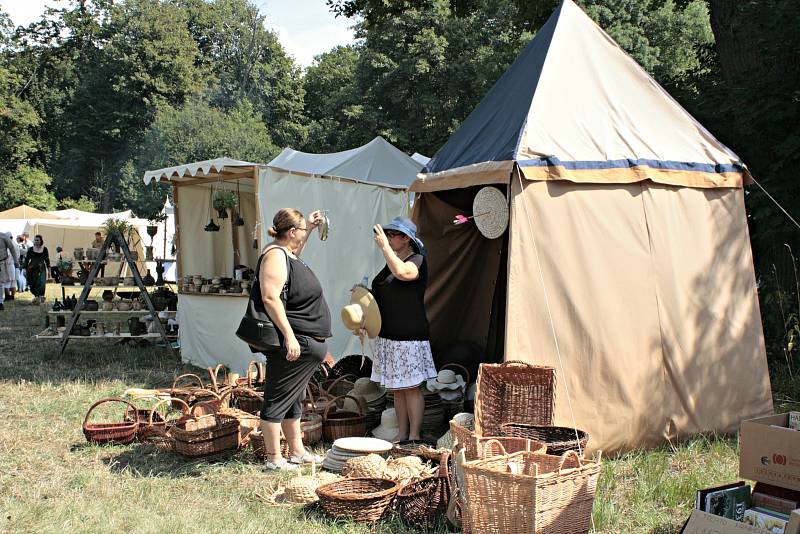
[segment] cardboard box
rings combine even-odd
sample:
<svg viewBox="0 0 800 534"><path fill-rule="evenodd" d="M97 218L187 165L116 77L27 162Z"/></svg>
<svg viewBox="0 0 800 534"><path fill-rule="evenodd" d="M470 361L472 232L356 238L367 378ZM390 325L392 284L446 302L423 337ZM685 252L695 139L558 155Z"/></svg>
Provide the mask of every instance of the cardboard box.
<svg viewBox="0 0 800 534"><path fill-rule="evenodd" d="M788 428L789 414L780 414L743 421L741 425L740 438L740 477L790 489L800 490L800 431Z"/></svg>
<svg viewBox="0 0 800 534"><path fill-rule="evenodd" d="M698 510L693 510L692 514L686 524L681 531L682 534L768 534L767 530L762 529L729 519L717 516Z"/></svg>
<svg viewBox="0 0 800 534"><path fill-rule="evenodd" d="M798 509L793 511L790 515L790 519L788 524L783 534L800 534L800 509Z"/></svg>

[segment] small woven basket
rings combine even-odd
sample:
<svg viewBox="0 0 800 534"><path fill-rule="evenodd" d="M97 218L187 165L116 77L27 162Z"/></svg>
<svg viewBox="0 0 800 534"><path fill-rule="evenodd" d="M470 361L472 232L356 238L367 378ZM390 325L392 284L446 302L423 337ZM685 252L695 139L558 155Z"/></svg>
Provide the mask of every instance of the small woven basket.
<svg viewBox="0 0 800 534"><path fill-rule="evenodd" d="M481 436L500 436L500 423L512 421L535 425L552 425L554 407L555 371L554 367L536 366L520 361L511 361L501 364L480 364L476 387L475 406L475 433Z"/></svg>
<svg viewBox="0 0 800 534"><path fill-rule="evenodd" d="M432 530L438 528L446 522L446 513L451 494L450 476L448 466L449 454L445 453L441 456L437 476L412 482L402 487L398 492L395 502L396 508L404 522L417 529L424 530Z"/></svg>
<svg viewBox="0 0 800 534"><path fill-rule="evenodd" d="M174 440L175 451L185 456L194 457L215 454L225 450L238 448L239 442L239 421L234 417L216 412L205 415L193 415L177 423L172 429L171 433ZM211 403L202 403L202 405L214 405Z"/></svg>
<svg viewBox="0 0 800 534"><path fill-rule="evenodd" d="M190 407L184 401L177 399L164 399L155 404L151 410L147 420L144 425L140 425L138 436L140 441L163 446L172 449L173 445L171 434L172 427L180 421L184 421L190 417ZM158 408L163 404L169 404L173 407L176 403L181 406L181 415L179 419L175 420L168 420L168 415L166 414L162 417L158 412Z"/></svg>
<svg viewBox="0 0 800 534"><path fill-rule="evenodd" d="M99 406L105 403L117 402L127 405L126 411L131 410L136 413L137 407L127 400L115 397L108 397L95 402L89 409L86 414L83 424L83 432L88 442L99 444L111 443L120 444L128 444L135 440L139 425L138 420L130 421L125 421L125 416L122 415L119 422L89 423L90 414Z"/></svg>
<svg viewBox="0 0 800 534"><path fill-rule="evenodd" d="M571 450L584 452L589 438L588 433L582 430L567 427L545 426L530 425L522 423L502 423L500 432L502 436L512 436L536 440L546 445L548 453L554 455L560 455Z"/></svg>
<svg viewBox="0 0 800 534"><path fill-rule="evenodd" d="M137 422L138 424L136 439L142 441L147 438L146 431L148 424L163 425L165 420L159 413L147 408L140 408L138 405L135 410L129 409L126 410L124 418L125 422ZM158 401L158 397L143 397L136 400L140 400L146 398L157 400L156 406L164 401Z"/></svg>
<svg viewBox="0 0 800 534"><path fill-rule="evenodd" d="M391 480L379 478L352 478L335 481L318 487L316 491L323 512L331 517L349 519L356 521L371 522L381 519L389 508L399 488L398 484Z"/></svg>
<svg viewBox="0 0 800 534"><path fill-rule="evenodd" d="M338 397L346 395L353 389L354 383L357 378L355 375L349 374L347 375L343 375L336 378L323 381L320 386L327 394L330 397Z"/></svg>
<svg viewBox="0 0 800 534"><path fill-rule="evenodd" d="M361 437L365 435L367 430L366 410L364 406L364 401L359 397L355 397L348 395L344 395L334 399L333 403L328 405L323 415L323 435L326 441L333 442L337 439L347 437ZM330 408L336 406L336 402L346 398L351 398L356 402L360 409L360 413L340 410L330 414Z"/></svg>
<svg viewBox="0 0 800 534"><path fill-rule="evenodd" d="M263 435L258 429L250 433L249 446L255 457L261 460L265 459L266 456ZM280 452L282 457L288 458L290 452L288 442L281 436L280 445Z"/></svg>
<svg viewBox="0 0 800 534"><path fill-rule="evenodd" d="M303 444L308 446L316 444L322 439L323 431L323 416L312 412L303 414L300 420L301 436Z"/></svg>

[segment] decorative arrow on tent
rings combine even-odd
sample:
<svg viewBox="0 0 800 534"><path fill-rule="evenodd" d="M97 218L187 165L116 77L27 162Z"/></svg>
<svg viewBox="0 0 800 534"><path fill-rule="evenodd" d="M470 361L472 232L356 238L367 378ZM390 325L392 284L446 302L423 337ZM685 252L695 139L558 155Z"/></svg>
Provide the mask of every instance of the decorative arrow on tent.
<svg viewBox="0 0 800 534"><path fill-rule="evenodd" d="M467 216L460 214L455 216L453 223L455 225L459 225L467 223L471 219L482 216L490 214L492 212L485 212L479 213L471 216Z"/></svg>

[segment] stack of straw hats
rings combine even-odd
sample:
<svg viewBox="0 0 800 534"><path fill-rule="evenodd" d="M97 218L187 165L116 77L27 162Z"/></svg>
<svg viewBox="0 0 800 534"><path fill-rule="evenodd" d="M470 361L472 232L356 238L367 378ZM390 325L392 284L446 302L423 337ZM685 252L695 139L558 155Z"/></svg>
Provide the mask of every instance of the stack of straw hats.
<svg viewBox="0 0 800 534"><path fill-rule="evenodd" d="M367 425L368 431L376 427L381 420L381 415L386 404L386 390L368 378L359 378L354 384L353 389L348 393L350 396L362 398L366 407ZM352 399L346 398L343 404L343 410L359 413L360 409Z"/></svg>
<svg viewBox="0 0 800 534"><path fill-rule="evenodd" d="M327 453L322 465L326 469L335 473L340 473L347 461L354 458L371 454L376 454L380 456L385 456L392 448L392 444L388 441L375 438L361 437L338 438Z"/></svg>

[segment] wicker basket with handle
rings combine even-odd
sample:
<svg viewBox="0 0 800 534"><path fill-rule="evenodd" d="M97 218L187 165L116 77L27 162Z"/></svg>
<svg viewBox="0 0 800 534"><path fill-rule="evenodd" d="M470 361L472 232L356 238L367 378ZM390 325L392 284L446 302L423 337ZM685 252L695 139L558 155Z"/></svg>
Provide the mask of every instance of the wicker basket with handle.
<svg viewBox="0 0 800 534"><path fill-rule="evenodd" d="M89 422L90 416L95 409L99 406L106 403L121 403L126 405L126 412L131 410L135 413L137 407L127 400L115 397L109 397L99 400L91 405L86 414L83 424L83 432L87 441L97 444L113 443L118 444L127 444L132 442L136 437L139 425L138 420L125 420L125 414L121 415L119 421L98 423L96 422Z"/></svg>
<svg viewBox="0 0 800 534"><path fill-rule="evenodd" d="M365 435L367 431L366 407L362 398L348 395L344 395L334 399L334 402L328 405L323 415L323 435L326 441L332 442L339 438L352 437L361 437ZM352 398L357 404L361 413L339 410L330 413L331 408L337 406L337 402L346 398Z"/></svg>
<svg viewBox="0 0 800 534"><path fill-rule="evenodd" d="M239 443L239 423L237 419L231 416L222 414L216 411L205 415L195 415L195 408L215 408L215 403L201 403L192 408L190 416L178 422L172 429L175 451L186 456L193 457L215 454L228 449L236 449Z"/></svg>
<svg viewBox="0 0 800 534"><path fill-rule="evenodd" d="M573 450L560 456L537 453L522 452L464 463L465 491L462 524L463 532L486 534L576 534L588 532L596 486L601 467L599 458L595 461L582 460Z"/></svg>
<svg viewBox="0 0 800 534"><path fill-rule="evenodd" d="M197 374L188 373L176 377L171 388L167 391L172 398L182 401L187 404L191 404L194 400L194 392L205 388L201 378ZM172 407L179 411L182 406L178 403L174 403ZM186 384L179 387L179 383L187 382Z"/></svg>
<svg viewBox="0 0 800 534"><path fill-rule="evenodd" d="M343 375L337 378L323 381L320 386L326 392L328 397L337 397L346 395L354 388L354 383L357 378L355 375L350 374L348 375Z"/></svg>
<svg viewBox="0 0 800 534"><path fill-rule="evenodd" d="M501 435L506 436L513 436L537 440L547 445L548 453L554 455L560 455L570 450L575 450L582 454L585 450L589 437L588 433L582 430L566 427L529 425L521 423L503 423L501 426Z"/></svg>
<svg viewBox="0 0 800 534"><path fill-rule="evenodd" d="M372 522L381 519L389 508L400 486L392 480L378 478L347 478L322 485L315 490L324 513L335 518L344 518L356 521Z"/></svg>
<svg viewBox="0 0 800 534"><path fill-rule="evenodd" d="M408 484L402 487L398 492L395 503L398 512L403 520L412 527L422 530L436 529L446 521L446 513L451 495L451 484L448 466L450 454L446 453L440 457L437 476L425 478Z"/></svg>
<svg viewBox="0 0 800 534"><path fill-rule="evenodd" d="M184 421L190 417L190 406L180 399L164 399L155 404L152 408L145 424L141 425L138 434L140 441L152 443L173 448L170 432L173 426L179 422ZM176 420L168 420L168 414L161 416L158 412L158 408L163 404L169 404L173 407L176 403L181 406L180 417Z"/></svg>
<svg viewBox="0 0 800 534"><path fill-rule="evenodd" d="M521 361L509 361L502 364L480 364L476 387L475 408L475 432L480 436L500 436L500 425L504 422L513 421L536 425L551 425L553 417L555 384L555 368L547 366L535 366Z"/></svg>

